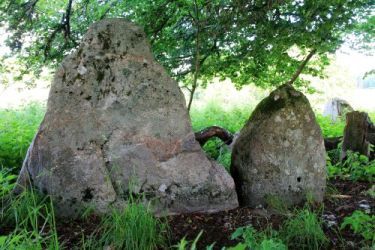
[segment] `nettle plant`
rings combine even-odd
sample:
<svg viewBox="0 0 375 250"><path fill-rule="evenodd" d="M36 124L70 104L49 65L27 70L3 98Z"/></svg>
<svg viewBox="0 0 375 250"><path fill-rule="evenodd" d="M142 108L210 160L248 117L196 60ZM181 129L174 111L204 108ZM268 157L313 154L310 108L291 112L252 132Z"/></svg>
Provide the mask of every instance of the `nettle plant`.
<svg viewBox="0 0 375 250"><path fill-rule="evenodd" d="M375 245L375 215L369 215L361 211L357 210L356 209L351 216L345 217L343 222L341 225L340 229L343 229L348 226L354 231L354 233L361 235L365 240L372 242L372 245Z"/></svg>
<svg viewBox="0 0 375 250"><path fill-rule="evenodd" d="M366 181L371 182L375 181L375 160L369 160L369 158L356 152L348 151L346 159L342 162L340 162L333 164L328 160L328 174L329 178L334 178L338 177L342 179L356 181Z"/></svg>

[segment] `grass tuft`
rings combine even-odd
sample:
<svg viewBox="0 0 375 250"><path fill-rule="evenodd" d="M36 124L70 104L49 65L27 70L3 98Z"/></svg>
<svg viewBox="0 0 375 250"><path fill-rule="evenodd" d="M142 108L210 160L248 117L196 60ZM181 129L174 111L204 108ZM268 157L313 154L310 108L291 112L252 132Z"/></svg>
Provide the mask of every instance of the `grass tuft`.
<svg viewBox="0 0 375 250"><path fill-rule="evenodd" d="M309 209L305 208L306 209L299 210L291 217L285 221L280 231L281 237L287 244L289 248L294 249L312 249L310 250L320 249L324 248L328 243L328 239L325 235L322 229L322 222L320 218L318 218L317 214L313 212Z"/></svg>
<svg viewBox="0 0 375 250"><path fill-rule="evenodd" d="M148 208L131 198L128 205L122 210L115 209L110 213L104 216L100 225L96 233L86 240L84 245L84 249L100 249L104 248L113 249L128 249L151 250L166 246L166 241L165 236L167 233L167 225L152 215Z"/></svg>

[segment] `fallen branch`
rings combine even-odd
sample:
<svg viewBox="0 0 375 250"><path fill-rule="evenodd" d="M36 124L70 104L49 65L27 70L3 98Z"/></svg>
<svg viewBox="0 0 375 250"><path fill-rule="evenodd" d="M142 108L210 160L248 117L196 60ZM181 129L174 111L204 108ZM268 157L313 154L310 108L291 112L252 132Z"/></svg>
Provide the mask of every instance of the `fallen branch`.
<svg viewBox="0 0 375 250"><path fill-rule="evenodd" d="M337 194L335 195L330 195L330 197L334 198L338 198L347 199L353 197L349 195L345 195Z"/></svg>
<svg viewBox="0 0 375 250"><path fill-rule="evenodd" d="M218 126L212 126L204 129L195 133L195 137L196 139L200 144L202 146L210 139L214 137L216 137L223 141L225 144L229 145L232 143L233 139L233 134L232 134L228 131L225 129Z"/></svg>

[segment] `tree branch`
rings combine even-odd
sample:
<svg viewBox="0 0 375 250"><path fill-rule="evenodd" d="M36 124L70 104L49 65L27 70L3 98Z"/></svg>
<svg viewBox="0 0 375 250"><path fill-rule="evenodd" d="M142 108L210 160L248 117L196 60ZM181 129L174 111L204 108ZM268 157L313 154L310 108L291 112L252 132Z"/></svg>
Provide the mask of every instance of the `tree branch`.
<svg viewBox="0 0 375 250"><path fill-rule="evenodd" d="M99 20L100 20L104 19L111 9L116 6L116 4L120 1L114 0L116 1L112 1L110 5L99 18Z"/></svg>
<svg viewBox="0 0 375 250"><path fill-rule="evenodd" d="M223 141L225 144L229 145L231 144L233 140L233 136L230 132L225 129L218 126L211 126L195 133L195 138L200 144L202 146L210 139L214 137L216 137Z"/></svg>
<svg viewBox="0 0 375 250"><path fill-rule="evenodd" d="M44 52L45 60L49 57L49 53L51 49L51 45L57 34L58 33L63 31L64 32L65 42L66 45L68 39L69 40L70 40L75 43L75 42L71 37L70 16L71 18L72 6L73 0L69 0L66 9L65 13L64 13L60 22L55 28L51 34L47 39L46 44L44 48Z"/></svg>
<svg viewBox="0 0 375 250"><path fill-rule="evenodd" d="M65 34L65 38L70 38L71 29L70 26L70 19L72 7L72 4L73 0L69 0L68 3L65 16L65 20L63 20L62 26L63 24Z"/></svg>
<svg viewBox="0 0 375 250"><path fill-rule="evenodd" d="M24 8L25 12L24 12L27 17L27 18L31 20L32 18L33 12L34 14L35 7L39 0L35 0L33 1L29 1L23 4L22 7Z"/></svg>
<svg viewBox="0 0 375 250"><path fill-rule="evenodd" d="M295 73L294 73L292 77L288 82L288 84L292 85L299 76L309 61L317 51L317 49L313 48L308 55L299 66Z"/></svg>

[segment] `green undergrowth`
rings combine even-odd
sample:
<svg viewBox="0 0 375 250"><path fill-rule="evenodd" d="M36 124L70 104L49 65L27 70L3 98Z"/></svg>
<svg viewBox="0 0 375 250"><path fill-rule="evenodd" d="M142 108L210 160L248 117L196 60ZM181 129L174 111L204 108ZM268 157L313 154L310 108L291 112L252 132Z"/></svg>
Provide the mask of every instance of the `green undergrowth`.
<svg viewBox="0 0 375 250"><path fill-rule="evenodd" d="M64 242L60 242L56 227L56 222L54 209L52 199L48 196L43 196L30 188L17 196L12 195L9 191L3 192L0 222L0 228L7 228L12 231L9 234L0 236L0 249L21 250L39 250L46 249L50 250L69 249L64 246ZM123 209L114 209L108 214L102 216L101 222L92 235L82 238L82 242L74 249L136 249L143 250L166 249L168 245L167 241L168 231L168 227L166 223L160 219L156 218L147 207L131 197L127 206Z"/></svg>
<svg viewBox="0 0 375 250"><path fill-rule="evenodd" d="M223 250L245 250L249 249L258 250L275 250L298 249L316 250L320 249L324 249L328 246L329 240L322 229L323 223L321 219L321 210L312 210L308 205L301 209L297 209L290 211L284 218L284 222L276 229L269 226L261 230L256 230L250 223L249 225L237 228L233 233L230 238L239 242L234 246L220 248ZM197 243L202 235L202 231L194 240L190 242L183 238L179 243L176 248L182 250L188 249L193 250L197 250ZM205 248L200 248L205 250L213 249L215 243L213 243Z"/></svg>
<svg viewBox="0 0 375 250"><path fill-rule="evenodd" d="M45 108L42 104L34 103L21 108L13 109L0 109L0 167L19 170L19 169L26 154L28 147L34 136L44 115Z"/></svg>
<svg viewBox="0 0 375 250"><path fill-rule="evenodd" d="M264 250L268 250L272 249L277 250L286 250L287 246L283 242L283 241L280 237L279 232L276 231L269 227L262 231L258 231L251 225L243 227L237 228L235 232L231 236L231 240L240 240L240 243L233 247L226 249L229 250L245 249Z"/></svg>
<svg viewBox="0 0 375 250"><path fill-rule="evenodd" d="M54 250L61 249L61 246L58 240L54 210L52 200L47 196L42 196L30 189L17 196L14 196L9 193L2 197L2 208L0 222L0 226L3 227L13 228L13 231L9 234L4 236L0 236L0 249L27 249L36 250L49 249Z"/></svg>
<svg viewBox="0 0 375 250"><path fill-rule="evenodd" d="M168 227L166 223L161 220L156 218L147 207L130 196L128 205L123 210L113 209L112 212L106 215L102 218L101 223L93 234L86 239L83 239L82 248L85 249L131 249L148 250L159 249L167 247L167 242L166 235L168 235Z"/></svg>
<svg viewBox="0 0 375 250"><path fill-rule="evenodd" d="M371 215L367 214L362 211L358 210L355 210L352 215L345 217L342 224L341 225L340 229L343 229L347 227L351 228L355 234L358 234L362 236L367 243L372 245L372 247L375 247L375 215Z"/></svg>
<svg viewBox="0 0 375 250"><path fill-rule="evenodd" d="M320 126L322 131L323 137L337 137L342 136L344 131L345 125L345 120L343 119L338 119L338 120L334 122L328 117L324 117L323 115L319 114L317 114L316 117L317 121Z"/></svg>
<svg viewBox="0 0 375 250"><path fill-rule="evenodd" d="M328 177L331 178L339 178L345 180L375 182L375 160L371 160L367 157L358 153L347 151L346 154L346 159L343 161L331 162L330 159L327 161Z"/></svg>
<svg viewBox="0 0 375 250"><path fill-rule="evenodd" d="M307 208L300 210L296 210L292 216L285 221L280 230L281 237L290 249L313 249L311 250L324 249L329 241L324 232L322 228L322 223L320 212L315 212Z"/></svg>

